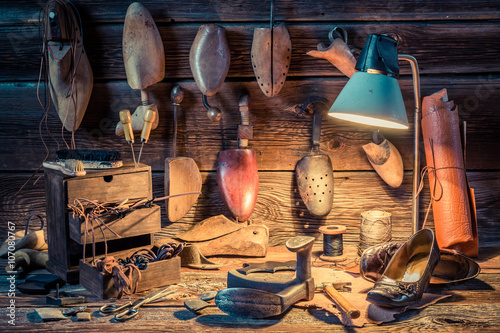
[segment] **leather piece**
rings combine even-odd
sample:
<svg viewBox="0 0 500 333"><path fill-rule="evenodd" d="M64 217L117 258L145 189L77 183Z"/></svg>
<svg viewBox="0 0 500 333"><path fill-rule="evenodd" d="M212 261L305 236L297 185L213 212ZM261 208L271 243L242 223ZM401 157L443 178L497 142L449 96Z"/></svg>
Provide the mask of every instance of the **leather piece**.
<svg viewBox="0 0 500 333"><path fill-rule="evenodd" d="M190 50L190 54L189 58L191 71L198 87L203 94L210 97L216 94L223 84L229 70L231 56L226 33L224 28L215 24L207 24L200 27Z"/></svg>
<svg viewBox="0 0 500 333"><path fill-rule="evenodd" d="M448 101L447 91L444 89L423 99L422 118L422 128L427 164L429 168L429 183L432 192L434 188L434 199L432 203L436 235L437 240L440 248L446 248L459 244L474 241L472 226L467 182L460 136L458 110L454 106L453 101Z"/></svg>
<svg viewBox="0 0 500 333"><path fill-rule="evenodd" d="M477 277L480 272L480 266L474 261L468 257L458 252L447 249L440 249L440 259L432 274L430 284L441 284L462 282ZM398 242L390 242L369 247L363 253L360 259L359 272L364 279L375 283L382 275L388 264L396 252L403 244Z"/></svg>
<svg viewBox="0 0 500 333"><path fill-rule="evenodd" d="M398 307L410 305L421 299L429 284L431 274L439 261L440 257L439 249L434 232L430 229L422 229L413 235L399 248L390 261L383 274L375 284L371 291L367 295L367 301L380 306L389 307Z"/></svg>

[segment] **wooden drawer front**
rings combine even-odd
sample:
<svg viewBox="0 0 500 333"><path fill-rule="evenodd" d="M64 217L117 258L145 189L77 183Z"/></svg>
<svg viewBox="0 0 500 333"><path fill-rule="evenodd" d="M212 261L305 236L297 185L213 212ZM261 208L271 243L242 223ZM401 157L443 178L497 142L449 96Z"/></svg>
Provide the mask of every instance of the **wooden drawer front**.
<svg viewBox="0 0 500 333"><path fill-rule="evenodd" d="M138 209L128 214L121 219L117 219L110 221L103 221L111 229L122 238L130 237L139 235L155 233L161 231L161 213L160 206L154 205L150 208L146 208ZM73 213L68 213L70 237L72 239L80 244L84 244L85 223L78 218L73 216ZM119 238L119 237L105 227L102 227L103 233L95 221L94 223L94 236L95 242L107 241ZM89 235L87 235L86 244L92 243L91 227L89 224Z"/></svg>
<svg viewBox="0 0 500 333"><path fill-rule="evenodd" d="M141 172L127 173L101 176L86 178L79 178L77 177L66 180L67 190L67 195L68 203L73 203L74 199L86 199L104 202L116 201L126 199L147 198L152 199L151 173L147 171Z"/></svg>
<svg viewBox="0 0 500 333"><path fill-rule="evenodd" d="M140 292L155 288L173 284L180 282L180 267L181 261L179 256L172 259L149 263L146 270L141 271L141 277L136 291ZM105 275L87 262L80 261L80 283L93 294L103 299L113 298L117 296L117 292L114 285L113 278L109 275ZM138 279L137 271L133 270L133 282ZM116 259L121 258L120 256L115 256Z"/></svg>

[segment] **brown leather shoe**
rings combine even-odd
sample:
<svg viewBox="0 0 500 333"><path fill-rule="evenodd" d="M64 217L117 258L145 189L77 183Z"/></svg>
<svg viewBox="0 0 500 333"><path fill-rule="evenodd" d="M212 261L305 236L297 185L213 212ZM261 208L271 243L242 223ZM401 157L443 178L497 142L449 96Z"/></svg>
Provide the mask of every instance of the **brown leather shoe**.
<svg viewBox="0 0 500 333"><path fill-rule="evenodd" d="M405 306L419 300L428 287L431 275L439 260L439 248L434 233L431 229L422 229L410 237L397 251L393 256L384 272L367 296L367 301L380 306L389 307L396 307Z"/></svg>
<svg viewBox="0 0 500 333"><path fill-rule="evenodd" d="M480 266L470 258L461 253L447 249L440 249L440 259L431 276L430 284L441 284L454 283L472 279L478 276L480 272ZM390 242L373 246L366 249L363 253L360 259L360 273L363 278L374 283L381 277L389 262L393 256L403 243L395 242Z"/></svg>

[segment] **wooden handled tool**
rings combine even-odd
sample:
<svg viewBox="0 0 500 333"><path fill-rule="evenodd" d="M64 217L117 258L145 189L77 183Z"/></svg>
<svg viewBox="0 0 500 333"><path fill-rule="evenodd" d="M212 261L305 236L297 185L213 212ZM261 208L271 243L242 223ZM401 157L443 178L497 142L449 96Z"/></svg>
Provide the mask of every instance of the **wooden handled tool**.
<svg viewBox="0 0 500 333"><path fill-rule="evenodd" d="M130 112L129 110L123 110L119 112L120 122L122 123L124 131L125 138L126 140L131 146L132 155L134 163L134 166L138 166L137 165L133 148L134 139L134 135L132 127L132 122Z"/></svg>
<svg viewBox="0 0 500 333"><path fill-rule="evenodd" d="M144 144L148 141L152 126L156 118L156 113L154 110L148 109L145 114L144 117L144 123L143 128L141 134L141 146L139 156L137 162L138 165L140 162L141 157Z"/></svg>
<svg viewBox="0 0 500 333"><path fill-rule="evenodd" d="M360 311L353 306L345 297L340 294L336 287L339 288L344 287L347 283L331 283L327 284L323 284L319 286L345 311L352 320L360 317Z"/></svg>

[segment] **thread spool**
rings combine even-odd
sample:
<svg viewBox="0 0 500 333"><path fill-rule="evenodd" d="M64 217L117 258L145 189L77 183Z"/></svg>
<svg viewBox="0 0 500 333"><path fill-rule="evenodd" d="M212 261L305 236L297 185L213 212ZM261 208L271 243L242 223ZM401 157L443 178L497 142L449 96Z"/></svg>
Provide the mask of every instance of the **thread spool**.
<svg viewBox="0 0 500 333"><path fill-rule="evenodd" d="M384 210L373 209L373 210L363 212L361 215L360 238L358 248L358 255L362 255L363 251L369 247L390 241L392 237L391 233L392 229L391 217L391 213Z"/></svg>
<svg viewBox="0 0 500 333"><path fill-rule="evenodd" d="M329 226L323 226L318 229L323 235L323 254L319 256L321 260L335 262L344 261L348 258L343 254L343 234L346 230L346 226L334 225Z"/></svg>

